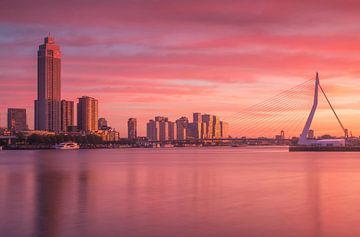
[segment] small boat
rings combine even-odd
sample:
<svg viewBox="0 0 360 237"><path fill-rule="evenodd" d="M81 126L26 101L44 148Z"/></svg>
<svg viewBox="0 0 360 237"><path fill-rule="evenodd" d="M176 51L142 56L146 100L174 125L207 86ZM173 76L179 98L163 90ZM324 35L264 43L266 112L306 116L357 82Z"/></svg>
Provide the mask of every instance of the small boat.
<svg viewBox="0 0 360 237"><path fill-rule="evenodd" d="M80 148L80 147L77 143L73 142L66 142L62 143L55 145L55 149L64 150L76 150Z"/></svg>

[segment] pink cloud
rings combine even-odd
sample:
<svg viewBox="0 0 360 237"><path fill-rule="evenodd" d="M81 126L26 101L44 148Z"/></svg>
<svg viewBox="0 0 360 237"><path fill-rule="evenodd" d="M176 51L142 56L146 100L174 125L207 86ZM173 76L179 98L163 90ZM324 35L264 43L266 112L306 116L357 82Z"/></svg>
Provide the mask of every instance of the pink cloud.
<svg viewBox="0 0 360 237"><path fill-rule="evenodd" d="M323 84L342 110L356 105L360 61L359 50L360 31L354 22L359 22L360 3L356 1L324 0L287 1L283 0L233 1L148 0L138 1L64 1L52 2L41 0L28 1L24 0L17 1L3 0L0 4L0 107L3 125L6 108L11 106L26 107L29 112L29 125L33 123L33 101L36 96L36 49L50 30L62 48L62 94L64 98L73 100L82 95L96 96L101 102L100 115L107 117L114 127L118 128L122 134L126 134L125 126L127 117L137 117L143 122L157 114L164 114L174 119L183 115L191 116L192 111L203 111L223 116L237 112L247 105L269 97L278 91L312 78L316 70L320 71ZM140 124L140 132L144 133L144 124Z"/></svg>

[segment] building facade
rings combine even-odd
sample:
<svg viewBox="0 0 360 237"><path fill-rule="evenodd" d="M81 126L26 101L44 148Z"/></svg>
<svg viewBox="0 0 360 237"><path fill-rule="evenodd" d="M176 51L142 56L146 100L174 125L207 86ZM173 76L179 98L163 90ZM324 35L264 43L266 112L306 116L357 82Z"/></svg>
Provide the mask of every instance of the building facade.
<svg viewBox="0 0 360 237"><path fill-rule="evenodd" d="M70 126L74 126L74 102L72 101L61 100L61 131L66 132L68 132Z"/></svg>
<svg viewBox="0 0 360 237"><path fill-rule="evenodd" d="M189 121L187 117L182 117L176 120L177 140L186 140L187 138L187 129L189 122Z"/></svg>
<svg viewBox="0 0 360 237"><path fill-rule="evenodd" d="M203 130L207 132L204 135L204 139L209 139L213 138L213 116L208 114L204 114L203 116L202 114L202 121L204 124L203 123L204 127L204 129Z"/></svg>
<svg viewBox="0 0 360 237"><path fill-rule="evenodd" d="M28 130L26 114L26 109L13 108L9 108L8 110L7 119L7 126L8 130L15 131L23 131Z"/></svg>
<svg viewBox="0 0 360 237"><path fill-rule="evenodd" d="M212 138L219 138L223 137L221 135L221 122L219 117L217 116L213 116L212 134Z"/></svg>
<svg viewBox="0 0 360 237"><path fill-rule="evenodd" d="M82 96L84 97L78 98L77 111L77 124L80 131L94 131L98 130L98 100L95 99L91 97L86 96Z"/></svg>
<svg viewBox="0 0 360 237"><path fill-rule="evenodd" d="M53 37L49 36L45 38L44 43L39 46L37 57L37 70L38 74L37 83L37 100L35 100L35 130L41 130L59 132L61 129L61 56L60 47L56 45Z"/></svg>
<svg viewBox="0 0 360 237"><path fill-rule="evenodd" d="M98 129L101 130L107 130L108 128L108 123L106 119L104 118L99 118L98 121Z"/></svg>
<svg viewBox="0 0 360 237"><path fill-rule="evenodd" d="M137 122L136 118L129 118L128 121L128 139L136 139L137 137Z"/></svg>
<svg viewBox="0 0 360 237"><path fill-rule="evenodd" d="M221 134L221 138L228 138L229 136L228 132L229 126L230 125L226 122L222 121L220 122Z"/></svg>
<svg viewBox="0 0 360 237"><path fill-rule="evenodd" d="M177 134L176 123L174 122L170 122L169 120L168 125L168 140L173 141L177 139Z"/></svg>
<svg viewBox="0 0 360 237"><path fill-rule="evenodd" d="M152 120L148 120L150 121L147 124L147 138L152 141L159 141L160 139L160 130L159 121Z"/></svg>

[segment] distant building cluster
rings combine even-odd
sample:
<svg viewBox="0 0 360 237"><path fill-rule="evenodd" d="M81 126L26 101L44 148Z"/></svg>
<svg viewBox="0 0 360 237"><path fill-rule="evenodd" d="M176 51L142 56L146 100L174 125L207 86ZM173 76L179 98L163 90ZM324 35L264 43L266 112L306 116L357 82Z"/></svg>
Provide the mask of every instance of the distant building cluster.
<svg viewBox="0 0 360 237"><path fill-rule="evenodd" d="M218 116L206 114L197 113L193 113L193 120L191 123L187 117L182 117L178 119L174 122L170 121L167 117L158 116L153 119L149 120L146 126L147 138L152 141L167 141L178 140L201 139L211 139L228 138L228 123L221 121Z"/></svg>
<svg viewBox="0 0 360 237"><path fill-rule="evenodd" d="M27 123L26 109L18 108L8 108L7 127L8 132L22 132L27 131L23 134L70 134L74 135L95 134L101 137L103 141L118 141L120 137L119 132L108 126L107 119L98 117L99 103L97 99L87 96L83 96L78 99L75 110L75 102L62 99L61 94L61 53L59 45L55 44L54 38L50 35L44 38L44 43L40 45L37 54L37 73L38 77L37 82L37 97L34 103L35 110L34 117L34 131L29 131ZM197 139L207 139L228 138L228 124L220 120L218 116L198 113L193 113L193 120L191 123L187 117L182 117L173 122L166 117L158 116L148 122L146 126L146 138L152 141L167 141ZM138 137L137 126L137 118L129 118L127 123L128 129L128 139L132 140L147 139ZM75 123L75 113L76 111L76 124Z"/></svg>
<svg viewBox="0 0 360 237"><path fill-rule="evenodd" d="M40 131L50 134L52 133L95 134L101 136L106 141L115 141L119 140L119 133L109 127L103 122L104 118L98 118L98 100L88 96L83 96L78 98L77 107L77 126L74 122L75 113L74 106L74 101L61 100L61 54L60 47L56 45L53 37L48 36L44 38L44 43L40 45L37 54L37 62L38 66L37 71L38 76L37 85L37 98L34 103L35 109L34 128L36 130L32 133L40 134L35 131ZM26 114L26 110L17 108L8 108L8 114L7 129L13 132L26 131L28 130Z"/></svg>

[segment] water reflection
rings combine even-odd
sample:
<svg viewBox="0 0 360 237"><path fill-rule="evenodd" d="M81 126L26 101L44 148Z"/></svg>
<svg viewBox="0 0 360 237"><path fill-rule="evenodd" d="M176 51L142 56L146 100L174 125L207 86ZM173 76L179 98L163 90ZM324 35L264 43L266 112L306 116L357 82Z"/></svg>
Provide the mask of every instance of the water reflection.
<svg viewBox="0 0 360 237"><path fill-rule="evenodd" d="M61 153L54 151L12 152L5 151L0 158L0 231L8 236L199 236L312 236L316 237L353 236L360 234L360 228L356 225L360 219L359 211L360 187L360 160L356 160L356 154L325 154L315 156L310 153L288 153L281 150L250 150L234 149L222 150L210 149L152 150L131 149L127 150L80 151Z"/></svg>

